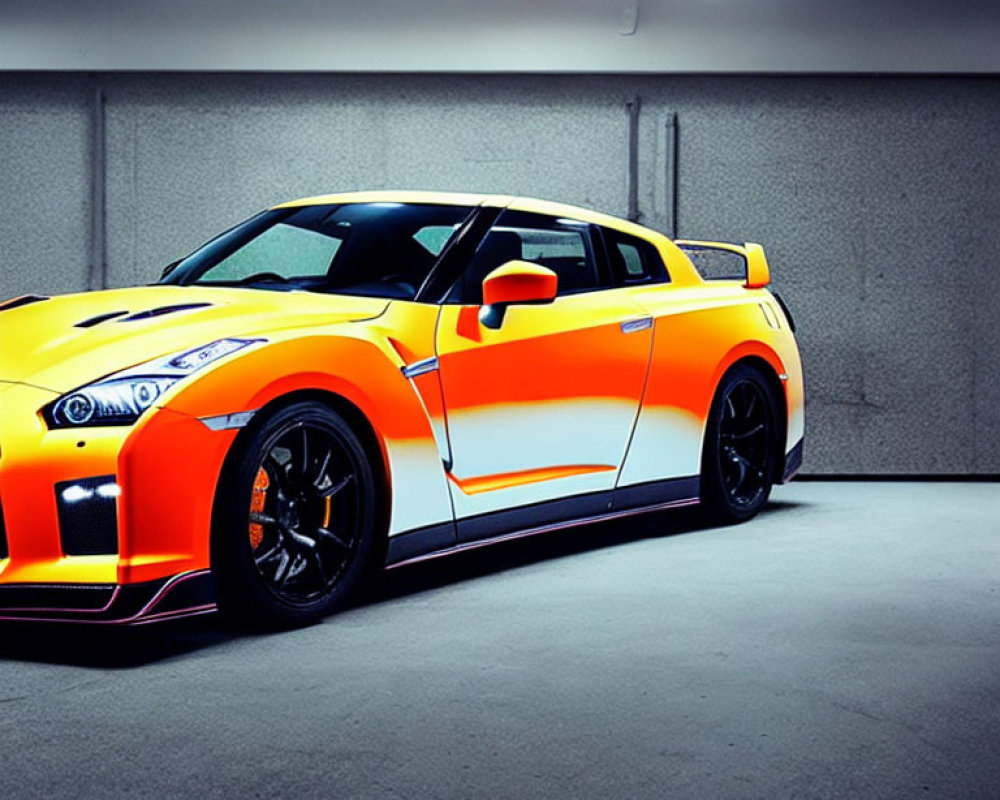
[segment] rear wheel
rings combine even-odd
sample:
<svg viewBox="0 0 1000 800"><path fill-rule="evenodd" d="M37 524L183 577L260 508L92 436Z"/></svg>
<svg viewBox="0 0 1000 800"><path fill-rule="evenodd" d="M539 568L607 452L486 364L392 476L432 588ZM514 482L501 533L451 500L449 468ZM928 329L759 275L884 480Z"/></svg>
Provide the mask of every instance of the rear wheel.
<svg viewBox="0 0 1000 800"><path fill-rule="evenodd" d="M220 609L230 617L255 624L292 625L313 621L342 605L358 582L370 554L374 537L376 492L373 471L359 438L341 417L319 402L302 402L281 409L247 433L219 490L213 532L212 560Z"/></svg>
<svg viewBox="0 0 1000 800"><path fill-rule="evenodd" d="M710 521L727 524L745 521L754 516L767 503L773 480L779 439L778 434L777 399L771 385L756 368L739 363L723 376L710 410L702 457L701 492L703 513Z"/></svg>

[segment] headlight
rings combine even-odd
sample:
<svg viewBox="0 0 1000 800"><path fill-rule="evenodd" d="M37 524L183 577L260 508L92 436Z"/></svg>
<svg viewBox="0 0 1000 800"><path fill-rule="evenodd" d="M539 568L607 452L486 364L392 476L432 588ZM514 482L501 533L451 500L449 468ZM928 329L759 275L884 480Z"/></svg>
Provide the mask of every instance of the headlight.
<svg viewBox="0 0 1000 800"><path fill-rule="evenodd" d="M52 407L52 420L55 427L90 425L104 425L127 424L134 422L143 411L153 404L159 395L180 378L176 377L147 376L133 378L113 379L81 388L59 399Z"/></svg>
<svg viewBox="0 0 1000 800"><path fill-rule="evenodd" d="M204 366L262 340L222 339L195 349L168 356L112 375L63 395L43 410L43 415L51 428L133 424L146 409L155 404L160 395L178 381Z"/></svg>

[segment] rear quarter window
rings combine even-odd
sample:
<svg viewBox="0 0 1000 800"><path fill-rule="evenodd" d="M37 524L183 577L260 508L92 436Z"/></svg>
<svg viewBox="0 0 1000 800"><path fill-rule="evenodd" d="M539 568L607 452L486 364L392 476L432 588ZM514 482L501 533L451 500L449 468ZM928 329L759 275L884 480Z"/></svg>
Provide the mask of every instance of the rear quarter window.
<svg viewBox="0 0 1000 800"><path fill-rule="evenodd" d="M616 285L628 285L651 282L669 282L669 275L655 246L651 243L641 238L629 235L613 229L603 228L602 232L609 262Z"/></svg>
<svg viewBox="0 0 1000 800"><path fill-rule="evenodd" d="M639 250L635 245L626 243L618 243L616 245L618 252L623 260L627 276L631 278L642 277L647 273Z"/></svg>

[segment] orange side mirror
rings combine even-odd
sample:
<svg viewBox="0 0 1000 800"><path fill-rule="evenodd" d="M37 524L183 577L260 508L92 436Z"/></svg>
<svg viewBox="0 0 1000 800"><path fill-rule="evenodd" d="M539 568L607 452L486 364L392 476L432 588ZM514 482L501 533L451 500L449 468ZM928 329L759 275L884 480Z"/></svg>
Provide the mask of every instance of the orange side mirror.
<svg viewBox="0 0 1000 800"><path fill-rule="evenodd" d="M556 273L546 267L520 260L512 260L495 269L487 275L483 282L483 304L489 306L500 304L529 303L544 303L552 301L556 296L558 281Z"/></svg>

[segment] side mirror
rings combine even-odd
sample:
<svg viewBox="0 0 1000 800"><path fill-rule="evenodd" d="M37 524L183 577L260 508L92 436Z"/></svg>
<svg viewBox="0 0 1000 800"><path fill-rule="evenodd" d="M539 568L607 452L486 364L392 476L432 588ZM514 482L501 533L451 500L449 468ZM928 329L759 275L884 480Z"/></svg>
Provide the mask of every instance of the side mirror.
<svg viewBox="0 0 1000 800"><path fill-rule="evenodd" d="M513 260L505 263L488 274L482 283L483 305L480 315L480 320L484 326L495 329L500 328L507 306L511 304L540 304L549 303L555 298L558 286L558 276L550 269L527 261Z"/></svg>

